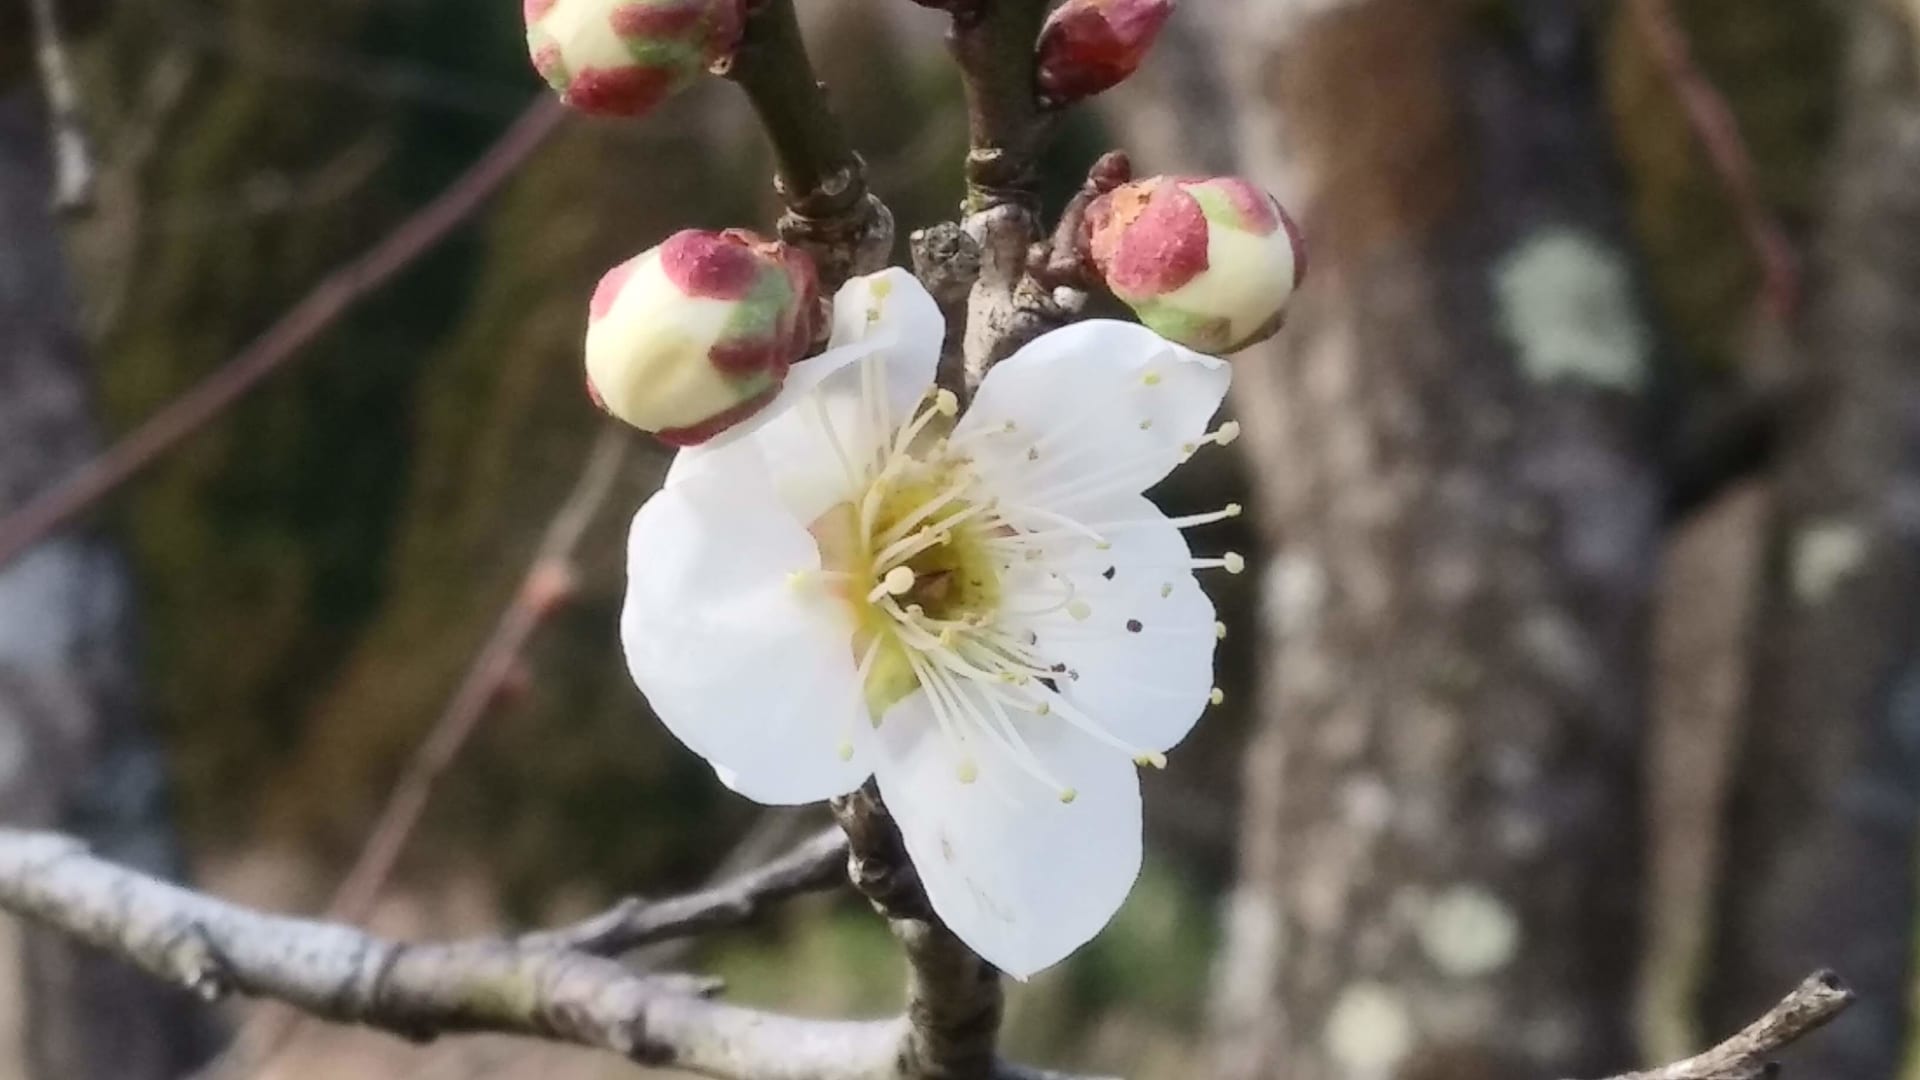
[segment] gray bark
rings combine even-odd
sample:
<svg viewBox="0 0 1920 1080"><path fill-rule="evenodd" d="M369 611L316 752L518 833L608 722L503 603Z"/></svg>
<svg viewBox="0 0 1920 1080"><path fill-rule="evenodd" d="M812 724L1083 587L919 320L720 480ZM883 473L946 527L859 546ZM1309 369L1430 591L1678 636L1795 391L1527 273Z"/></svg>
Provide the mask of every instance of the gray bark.
<svg viewBox="0 0 1920 1080"><path fill-rule="evenodd" d="M179 857L165 822L161 756L140 727L128 574L116 550L97 536L73 532L56 536L0 569L0 823L65 827L115 858L163 875L178 875ZM99 445L90 410L86 365L57 229L50 213L48 142L44 117L32 93L0 89L0 368L0 517L86 459ZM198 1049L188 999L113 961L44 934L21 935L0 978L14 985L16 1052L32 1080L140 1080L176 1075Z"/></svg>
<svg viewBox="0 0 1920 1080"><path fill-rule="evenodd" d="M0 908L112 951L148 972L211 998L233 993L280 1001L322 1018L365 1025L424 1042L445 1034L511 1033L611 1051L641 1063L734 1080L1093 1080L984 1058L961 1070L926 1061L918 1049L940 1033L916 1010L893 1020L839 1021L787 1017L710 1000L718 984L700 977L644 973L599 954L642 923L659 935L693 934L749 918L767 902L837 881L846 847L830 836L716 890L663 902L649 914L644 903L626 905L571 932L434 944L390 942L343 925L263 914L183 889L94 857L69 836L0 828Z"/></svg>
<svg viewBox="0 0 1920 1080"><path fill-rule="evenodd" d="M1797 1074L1818 1077L1895 1076L1909 1025L1916 830L1920 817L1920 425L1920 62L1919 8L1862 2L1849 6L1855 47L1844 92L1844 115L1797 369L1808 383L1782 444L1777 504L1754 674L1751 725L1740 761L1725 859L1717 955L1708 978L1707 1023L1721 1026L1793 980L1796 965L1814 962L1840 969L1859 991L1860 1003L1829 1032L1787 1059Z"/></svg>
<svg viewBox="0 0 1920 1080"><path fill-rule="evenodd" d="M1514 24L1498 31L1462 6L1422 0L1357 0L1340 4L1266 0L1214 7L1207 50L1226 63L1240 168L1301 213L1313 267L1278 348L1237 358L1234 403L1244 424L1266 544L1260 716L1246 762L1240 878L1232 899L1217 1003L1219 1075L1230 1080L1595 1075L1630 1064L1628 993L1636 954L1646 628L1661 492L1648 426L1654 354L1590 80L1584 11L1575 3L1514 4ZM1185 119L1197 131L1219 125L1218 114Z"/></svg>

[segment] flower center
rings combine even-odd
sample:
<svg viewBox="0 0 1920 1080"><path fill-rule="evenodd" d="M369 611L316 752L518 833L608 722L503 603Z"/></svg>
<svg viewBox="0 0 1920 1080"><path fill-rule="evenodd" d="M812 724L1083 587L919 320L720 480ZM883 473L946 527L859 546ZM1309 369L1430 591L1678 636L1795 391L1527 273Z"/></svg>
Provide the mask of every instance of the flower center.
<svg viewBox="0 0 1920 1080"><path fill-rule="evenodd" d="M930 398L861 477L850 500L833 506L811 526L833 588L852 608L856 627L854 650L861 663L867 706L876 725L890 707L923 684L916 657L929 646L994 624L1001 606L1001 553L994 548L995 537L1008 531L964 456L953 453L944 436L957 403L943 390Z"/></svg>
<svg viewBox="0 0 1920 1080"><path fill-rule="evenodd" d="M857 408L836 415L827 401L816 400L819 423L844 473L848 495L809 525L821 555L822 571L795 576L797 587L820 587L847 605L855 623L852 646L869 719L877 727L891 707L915 692L924 692L940 736L955 752L957 776L969 784L979 776L982 755L1009 762L1067 803L1077 796L1029 745L1034 723L1066 724L1144 765L1164 765L1163 754L1131 745L1078 706L1066 688L1080 677L1040 642L1035 620L1066 617L1050 634L1081 639L1146 631L1140 618L1094 621L1093 585L1077 579L1098 574L1102 559L1083 556L1112 549L1109 536L1129 528L1170 524L1182 528L1236 516L1239 506L1190 518L1083 522L1042 504L1069 489L1083 496L1127 486L1131 460L1049 477L1050 446L1019 431L1013 422L951 438L959 402L948 390L932 391L903 424L887 414L884 364L866 361ZM1038 482L1012 502L977 469L971 455L996 438L1024 444L1017 460L1036 463ZM1188 559L1164 568L1132 566L1129 572L1185 572L1216 567L1239 573L1245 561L1231 553L1220 559ZM1230 423L1202 440L1225 445L1238 431ZM851 729L839 748L844 757L854 754ZM1160 380L1151 370L1139 384L1149 392ZM1217 625L1187 631L1215 636ZM1184 459L1198 443L1178 448Z"/></svg>

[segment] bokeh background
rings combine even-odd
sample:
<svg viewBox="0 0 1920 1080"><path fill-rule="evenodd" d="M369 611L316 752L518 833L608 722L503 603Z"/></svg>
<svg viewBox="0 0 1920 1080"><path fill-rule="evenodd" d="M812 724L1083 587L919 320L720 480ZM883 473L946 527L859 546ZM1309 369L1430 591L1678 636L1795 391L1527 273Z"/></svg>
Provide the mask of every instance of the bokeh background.
<svg viewBox="0 0 1920 1080"><path fill-rule="evenodd" d="M1920 474L1920 8L1903 0L1188 0L1143 73L1064 122L1046 165L1056 207L1103 150L1127 146L1145 172L1244 172L1279 193L1305 224L1315 267L1286 334L1237 360L1238 453L1204 456L1163 494L1171 506L1251 508L1196 546L1248 551L1257 571L1209 583L1231 632L1220 661L1227 699L1148 787L1148 870L1116 924L1071 962L1014 990L1006 1043L1016 1056L1132 1076L1392 1080L1589 1074L1682 1055L1754 1014L1820 963L1841 967L1866 1000L1799 1057L1810 1078L1903 1075L1920 774L1914 486ZM0 814L73 829L235 898L290 911L322 911L410 759L498 622L603 427L580 387L585 299L600 272L681 227L771 226L768 149L739 93L716 80L634 124L569 118L454 235L331 324L285 371L115 492L75 530L0 569L0 731L12 730ZM57 227L45 220L47 147L21 0L0 6L0 427L0 517L220 369L332 270L378 242L470 166L538 95L514 5L463 0L118 0L69 4L82 102L102 168L95 209ZM616 650L625 525L668 459L635 437L572 562L574 590L545 620L435 791L370 922L393 933L433 937L554 922L626 893L664 894L776 849L817 821L737 800L647 715ZM940 15L902 0L799 0L816 66L905 234L956 213L967 130ZM174 1076L248 1018L156 1002L7 925L0 1077L54 1080ZM674 959L724 975L737 999L826 1017L897 1009L901 963L882 923L850 899L814 898ZM274 1078L623 1077L635 1066L490 1038L424 1046L306 1026L267 1062ZM93 629L65 651L36 647L81 603ZM84 585L45 586L70 550Z"/></svg>

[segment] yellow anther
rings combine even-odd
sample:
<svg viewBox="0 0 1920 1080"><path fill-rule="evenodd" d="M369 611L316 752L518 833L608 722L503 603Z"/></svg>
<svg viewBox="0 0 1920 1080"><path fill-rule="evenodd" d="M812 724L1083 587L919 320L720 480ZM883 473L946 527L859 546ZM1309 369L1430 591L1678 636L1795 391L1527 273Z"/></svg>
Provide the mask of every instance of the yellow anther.
<svg viewBox="0 0 1920 1080"><path fill-rule="evenodd" d="M1170 598L1174 590L1174 586L1170 583L1164 583L1161 588L1160 594L1163 599Z"/></svg>
<svg viewBox="0 0 1920 1080"><path fill-rule="evenodd" d="M959 406L957 395L950 390L943 388L937 391L935 398L935 410L941 415L949 417L956 416L958 412Z"/></svg>
<svg viewBox="0 0 1920 1080"><path fill-rule="evenodd" d="M1133 759L1137 767L1149 767L1157 769L1166 769L1167 759L1163 753L1154 752L1141 755Z"/></svg>
<svg viewBox="0 0 1920 1080"><path fill-rule="evenodd" d="M1224 447L1235 441L1241 434L1241 425L1236 421L1229 421L1222 424L1215 434L1215 440L1219 445Z"/></svg>
<svg viewBox="0 0 1920 1080"><path fill-rule="evenodd" d="M903 595L912 589L916 581L916 576L913 570L906 566L898 566L888 571L883 580L883 584L887 593L896 596Z"/></svg>
<svg viewBox="0 0 1920 1080"><path fill-rule="evenodd" d="M1227 552L1223 558L1224 567L1229 574L1238 575L1246 570L1246 562L1243 556L1236 552Z"/></svg>
<svg viewBox="0 0 1920 1080"><path fill-rule="evenodd" d="M842 741L838 748L838 755L841 761L849 761L853 758L855 750L853 744L849 741Z"/></svg>
<svg viewBox="0 0 1920 1080"><path fill-rule="evenodd" d="M1070 603L1067 608L1068 614L1077 621L1084 621L1090 617L1092 613L1090 606L1086 602L1077 600Z"/></svg>
<svg viewBox="0 0 1920 1080"><path fill-rule="evenodd" d="M1063 804L1072 804L1077 798L1077 790L1070 788L1066 788L1059 792L1059 801Z"/></svg>
<svg viewBox="0 0 1920 1080"><path fill-rule="evenodd" d="M1049 702L1041 701L1034 710L1037 715L1046 716L1051 713L1051 707Z"/></svg>
<svg viewBox="0 0 1920 1080"><path fill-rule="evenodd" d="M1225 697L1224 691L1217 687L1212 689L1209 695L1209 701L1211 705L1216 706L1224 705Z"/></svg>
<svg viewBox="0 0 1920 1080"><path fill-rule="evenodd" d="M1153 423L1153 419L1150 418L1144 419L1139 423L1139 429L1143 431L1151 430Z"/></svg>
<svg viewBox="0 0 1920 1080"><path fill-rule="evenodd" d="M973 784L978 778L978 766L972 759L964 759L959 763L956 773L957 778L961 784Z"/></svg>
<svg viewBox="0 0 1920 1080"><path fill-rule="evenodd" d="M1223 622L1216 621L1214 628L1215 634L1217 640L1225 640L1228 635L1228 630L1227 625Z"/></svg>
<svg viewBox="0 0 1920 1080"><path fill-rule="evenodd" d="M1160 384L1162 380L1160 372L1148 370L1144 375L1142 380L1145 386L1156 386Z"/></svg>
<svg viewBox="0 0 1920 1080"><path fill-rule="evenodd" d="M1229 503L1225 508L1225 512L1228 517L1238 517L1242 515L1243 511L1242 505L1238 503Z"/></svg>

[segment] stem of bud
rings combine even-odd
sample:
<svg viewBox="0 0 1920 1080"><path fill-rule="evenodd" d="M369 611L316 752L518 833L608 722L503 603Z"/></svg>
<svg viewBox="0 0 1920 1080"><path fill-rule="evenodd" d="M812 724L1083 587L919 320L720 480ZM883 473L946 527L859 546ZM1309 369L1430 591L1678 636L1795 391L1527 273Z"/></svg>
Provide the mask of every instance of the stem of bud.
<svg viewBox="0 0 1920 1080"><path fill-rule="evenodd" d="M880 269L892 244L892 218L886 207L868 191L864 161L855 152L830 108L807 53L792 0L748 0L742 39L736 53L717 70L743 88L768 134L776 156L776 188L788 210L779 224L780 238L813 256L827 296L853 275Z"/></svg>

